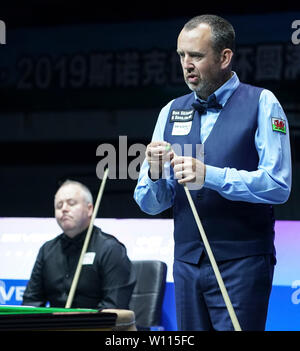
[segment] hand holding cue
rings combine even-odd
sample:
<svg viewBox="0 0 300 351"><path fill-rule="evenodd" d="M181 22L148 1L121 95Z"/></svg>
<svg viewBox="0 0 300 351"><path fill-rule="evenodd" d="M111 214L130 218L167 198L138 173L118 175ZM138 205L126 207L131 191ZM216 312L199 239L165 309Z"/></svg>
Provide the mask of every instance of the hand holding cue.
<svg viewBox="0 0 300 351"><path fill-rule="evenodd" d="M196 222L203 242L211 264L219 286L224 300L230 317L235 331L241 331L241 328L237 318L230 299L228 295L227 290L224 283L216 262L209 243L206 236L204 229L202 225L195 206L192 198L186 184L184 184L184 189Z"/></svg>
<svg viewBox="0 0 300 351"><path fill-rule="evenodd" d="M94 221L96 217L100 203L103 194L106 181L109 171L107 167L104 172L104 174L100 187L91 219L85 239L77 266L72 283L69 293L65 308L70 308L72 304L75 292L78 282L81 271L83 259L87 249L92 232Z"/></svg>

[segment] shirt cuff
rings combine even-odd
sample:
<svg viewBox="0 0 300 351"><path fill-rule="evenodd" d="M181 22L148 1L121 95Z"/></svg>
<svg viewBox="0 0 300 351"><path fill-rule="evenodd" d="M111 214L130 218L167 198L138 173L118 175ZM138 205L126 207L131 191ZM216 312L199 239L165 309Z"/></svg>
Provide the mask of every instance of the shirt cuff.
<svg viewBox="0 0 300 351"><path fill-rule="evenodd" d="M147 183L150 188L151 189L153 190L158 188L160 183L163 181L163 178L160 178L156 180L153 180L150 178L149 171L148 172L146 180Z"/></svg>
<svg viewBox="0 0 300 351"><path fill-rule="evenodd" d="M206 165L206 173L205 178L204 187L206 187L213 190L221 190L222 187L224 183L225 173L225 168L220 168L208 165Z"/></svg>

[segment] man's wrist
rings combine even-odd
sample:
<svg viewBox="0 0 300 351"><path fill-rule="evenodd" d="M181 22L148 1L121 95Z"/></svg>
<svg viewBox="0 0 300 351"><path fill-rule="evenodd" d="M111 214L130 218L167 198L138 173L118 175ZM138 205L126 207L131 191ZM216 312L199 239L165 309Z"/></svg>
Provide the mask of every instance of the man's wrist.
<svg viewBox="0 0 300 351"><path fill-rule="evenodd" d="M148 177L153 181L155 181L161 178L162 176L162 171L161 167L159 170L154 170L150 168L149 167L148 173Z"/></svg>

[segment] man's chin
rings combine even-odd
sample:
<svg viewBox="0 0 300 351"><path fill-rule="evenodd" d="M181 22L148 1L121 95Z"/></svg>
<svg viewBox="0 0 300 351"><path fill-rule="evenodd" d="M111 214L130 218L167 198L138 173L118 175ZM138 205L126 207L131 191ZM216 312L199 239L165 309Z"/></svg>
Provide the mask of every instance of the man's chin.
<svg viewBox="0 0 300 351"><path fill-rule="evenodd" d="M196 93L196 95L202 98L203 94L202 95L202 90L199 86L190 84L188 84L189 89L192 91Z"/></svg>
<svg viewBox="0 0 300 351"><path fill-rule="evenodd" d="M215 91L214 89L210 89L210 86L207 84L205 87L202 81L200 84L193 84L189 82L187 82L187 87L188 85L189 89L196 93L200 98L206 100L211 93Z"/></svg>
<svg viewBox="0 0 300 351"><path fill-rule="evenodd" d="M71 223L63 222L64 223L59 223L59 225L63 231L65 233L73 230L74 228L73 224L72 226Z"/></svg>
<svg viewBox="0 0 300 351"><path fill-rule="evenodd" d="M195 84L188 81L186 81L186 83L190 90L195 91L193 92L197 92L196 93L201 91L201 87L199 83Z"/></svg>

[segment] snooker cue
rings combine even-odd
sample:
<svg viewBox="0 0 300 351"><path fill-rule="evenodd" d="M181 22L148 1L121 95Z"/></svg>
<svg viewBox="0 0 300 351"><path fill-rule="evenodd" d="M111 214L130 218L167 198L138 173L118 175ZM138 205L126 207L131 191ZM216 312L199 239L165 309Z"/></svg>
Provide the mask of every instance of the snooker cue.
<svg viewBox="0 0 300 351"><path fill-rule="evenodd" d="M226 288L222 278L219 270L214 256L204 230L195 206L189 190L184 183L184 189L196 222L203 242L211 264L218 283L220 289L228 311L230 317L235 331L242 331L238 320L234 310Z"/></svg>
<svg viewBox="0 0 300 351"><path fill-rule="evenodd" d="M91 219L85 239L80 256L74 276L65 307L66 308L70 308L72 304L75 292L78 282L81 271L83 259L88 247L89 241L91 236L94 223L98 210L100 203L104 190L105 185L109 170L107 167L104 172L103 178L100 187Z"/></svg>

